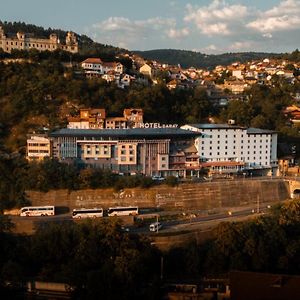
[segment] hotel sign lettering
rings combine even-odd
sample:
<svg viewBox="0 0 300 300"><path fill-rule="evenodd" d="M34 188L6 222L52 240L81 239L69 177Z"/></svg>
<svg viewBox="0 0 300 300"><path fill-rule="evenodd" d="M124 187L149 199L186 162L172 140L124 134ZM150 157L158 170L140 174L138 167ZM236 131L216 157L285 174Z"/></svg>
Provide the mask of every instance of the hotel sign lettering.
<svg viewBox="0 0 300 300"><path fill-rule="evenodd" d="M139 123L137 127L138 128L177 128L178 126L178 124L168 124L152 123Z"/></svg>

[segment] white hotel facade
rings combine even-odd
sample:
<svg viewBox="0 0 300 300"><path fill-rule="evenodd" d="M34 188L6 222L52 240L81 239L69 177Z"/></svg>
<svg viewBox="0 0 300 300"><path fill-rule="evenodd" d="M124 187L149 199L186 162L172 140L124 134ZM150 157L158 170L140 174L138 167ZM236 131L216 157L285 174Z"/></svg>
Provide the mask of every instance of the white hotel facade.
<svg viewBox="0 0 300 300"><path fill-rule="evenodd" d="M269 130L254 128L249 128L224 124L191 124L180 127L183 129L200 132L202 135L196 138L195 143L198 152L200 163L203 167L209 168L212 173L235 173L239 171L247 170L251 172L258 171L263 174L271 171L274 175L277 167L277 133L273 131Z"/></svg>

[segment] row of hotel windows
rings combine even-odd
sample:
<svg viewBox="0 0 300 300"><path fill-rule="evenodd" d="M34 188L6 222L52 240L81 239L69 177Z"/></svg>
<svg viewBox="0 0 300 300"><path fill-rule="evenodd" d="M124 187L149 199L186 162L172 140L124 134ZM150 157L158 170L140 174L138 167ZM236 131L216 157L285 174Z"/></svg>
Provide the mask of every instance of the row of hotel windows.
<svg viewBox="0 0 300 300"><path fill-rule="evenodd" d="M210 145L209 150L212 150L213 147L211 146ZM228 146L224 146L224 149L228 149ZM217 150L221 149L220 148L220 146L217 146ZM256 146L255 145L251 148L256 149ZM268 145L264 145L266 146L264 148L268 149ZM201 147L201 150L204 150L205 147ZM250 149L250 146L248 145L247 149ZM233 149L236 149L236 146L233 146ZM262 148L261 144L259 148L262 149ZM241 149L243 149L243 146L240 146Z"/></svg>
<svg viewBox="0 0 300 300"><path fill-rule="evenodd" d="M205 157L205 153L202 152L201 155L203 157ZM209 154L209 156L212 156L213 154L211 151ZM220 155L220 152L216 152L218 153L214 154L215 155ZM256 151L253 151L252 155L256 154ZM236 152L232 152L232 155L236 155ZM228 152L225 152L224 155L228 155ZM250 153L248 150L247 154L250 155ZM243 155L244 154L242 151L240 155ZM262 152L261 150L259 154L262 154ZM267 154L268 154L267 150L266 153Z"/></svg>
<svg viewBox="0 0 300 300"><path fill-rule="evenodd" d="M261 140L258 142L263 143L268 143L268 141L263 141ZM202 140L202 144L205 144L205 142L206 141ZM252 141L253 143L257 143L257 141L255 140ZM230 142L236 143L236 140L234 140ZM239 141L243 144L244 142L244 140ZM226 145L228 142L226 139L225 141ZM251 142L249 139L248 141L249 145ZM208 142L211 144L214 142L210 141ZM217 141L218 144L220 144L220 141ZM220 138L219 135L218 138Z"/></svg>
<svg viewBox="0 0 300 300"><path fill-rule="evenodd" d="M207 131L211 132L217 130L215 129L202 129L202 132L207 132ZM240 129L225 129L226 132L228 132L228 130L236 132L236 131L240 131ZM259 136L259 137L263 137L263 134L253 134L254 137ZM217 129L218 132L220 132L220 130L225 130L223 129ZM242 134L241 136L243 137L244 135ZM266 133L265 135L267 135Z"/></svg>

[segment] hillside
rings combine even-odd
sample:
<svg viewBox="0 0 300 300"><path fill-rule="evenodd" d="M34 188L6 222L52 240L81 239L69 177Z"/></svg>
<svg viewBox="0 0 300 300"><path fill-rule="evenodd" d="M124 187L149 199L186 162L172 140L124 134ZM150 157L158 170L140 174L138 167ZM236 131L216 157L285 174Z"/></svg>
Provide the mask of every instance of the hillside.
<svg viewBox="0 0 300 300"><path fill-rule="evenodd" d="M254 60L262 59L266 57L270 57L279 56L279 54L269 53L250 52L240 53L226 53L218 55L208 55L197 52L183 50L167 49L157 49L159 50L139 51L135 51L133 52L149 60L156 60L163 63L167 63L172 65L176 65L180 64L183 68L192 67L190 66L197 67L212 68L218 65L228 65L232 63L237 61L244 62Z"/></svg>

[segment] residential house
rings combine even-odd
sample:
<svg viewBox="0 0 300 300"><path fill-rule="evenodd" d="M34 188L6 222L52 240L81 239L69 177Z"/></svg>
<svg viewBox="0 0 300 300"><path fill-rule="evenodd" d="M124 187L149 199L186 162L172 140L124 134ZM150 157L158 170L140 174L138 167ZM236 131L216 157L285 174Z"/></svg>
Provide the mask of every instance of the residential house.
<svg viewBox="0 0 300 300"><path fill-rule="evenodd" d="M89 77L99 77L104 74L103 63L101 59L99 58L88 58L82 62L81 65L81 66L84 71L86 76Z"/></svg>
<svg viewBox="0 0 300 300"><path fill-rule="evenodd" d="M142 65L139 70L140 73L144 75L149 76L151 79L154 74L154 71L153 66L152 68L149 64L145 63L147 64Z"/></svg>

